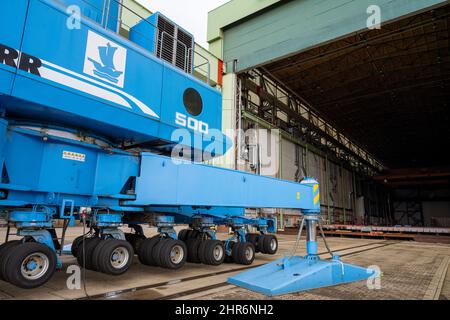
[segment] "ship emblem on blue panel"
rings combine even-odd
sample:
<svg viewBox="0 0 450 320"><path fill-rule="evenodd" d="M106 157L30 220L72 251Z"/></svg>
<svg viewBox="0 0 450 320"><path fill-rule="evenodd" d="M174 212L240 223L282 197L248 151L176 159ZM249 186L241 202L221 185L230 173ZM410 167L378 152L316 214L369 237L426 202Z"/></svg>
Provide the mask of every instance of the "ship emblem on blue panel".
<svg viewBox="0 0 450 320"><path fill-rule="evenodd" d="M102 46L98 47L99 55L101 62L96 61L91 58L87 59L93 63L95 69L93 70L94 74L111 82L116 83L118 82L118 78L124 73L115 69L114 62L114 57L116 52L118 48L113 46L108 42L106 46Z"/></svg>

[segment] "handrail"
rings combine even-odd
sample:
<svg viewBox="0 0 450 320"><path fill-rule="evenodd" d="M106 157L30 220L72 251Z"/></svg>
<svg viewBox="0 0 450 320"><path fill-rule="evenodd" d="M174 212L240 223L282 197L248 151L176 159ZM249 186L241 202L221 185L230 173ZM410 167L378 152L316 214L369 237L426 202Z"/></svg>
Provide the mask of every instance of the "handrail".
<svg viewBox="0 0 450 320"><path fill-rule="evenodd" d="M194 69L193 71L200 67L201 67L206 64L207 66L207 84L210 84L210 78L211 68L211 64L208 58L207 58L201 54L197 52L196 51L196 55L204 59L205 61L207 61L202 64L198 65L194 65L193 69ZM191 48L188 50L192 50Z"/></svg>

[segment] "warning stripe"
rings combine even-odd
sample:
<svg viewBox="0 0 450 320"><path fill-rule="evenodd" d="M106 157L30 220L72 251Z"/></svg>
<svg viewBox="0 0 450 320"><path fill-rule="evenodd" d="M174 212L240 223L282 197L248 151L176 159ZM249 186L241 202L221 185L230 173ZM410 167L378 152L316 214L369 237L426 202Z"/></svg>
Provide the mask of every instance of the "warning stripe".
<svg viewBox="0 0 450 320"><path fill-rule="evenodd" d="M315 206L318 202L320 198L320 193L318 192L314 199L314 204Z"/></svg>

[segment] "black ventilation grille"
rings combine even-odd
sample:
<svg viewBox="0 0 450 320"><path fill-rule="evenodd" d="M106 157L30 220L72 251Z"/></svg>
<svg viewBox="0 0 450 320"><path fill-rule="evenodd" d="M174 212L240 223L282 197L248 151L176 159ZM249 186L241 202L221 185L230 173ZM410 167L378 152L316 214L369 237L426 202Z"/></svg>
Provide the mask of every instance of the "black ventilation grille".
<svg viewBox="0 0 450 320"><path fill-rule="evenodd" d="M166 61L188 73L193 73L192 69L194 45L194 41L193 37L164 17L158 14L158 30L157 49L156 53L158 57Z"/></svg>
<svg viewBox="0 0 450 320"><path fill-rule="evenodd" d="M178 58L177 61L177 66L181 68L186 70L186 72L191 73L192 73L192 68L193 46L193 37L188 34L180 29L178 29L177 38L178 42L177 43L182 49L182 51L186 51L186 54L182 57L178 57L183 59L183 63L184 63L183 67L179 65L178 64Z"/></svg>

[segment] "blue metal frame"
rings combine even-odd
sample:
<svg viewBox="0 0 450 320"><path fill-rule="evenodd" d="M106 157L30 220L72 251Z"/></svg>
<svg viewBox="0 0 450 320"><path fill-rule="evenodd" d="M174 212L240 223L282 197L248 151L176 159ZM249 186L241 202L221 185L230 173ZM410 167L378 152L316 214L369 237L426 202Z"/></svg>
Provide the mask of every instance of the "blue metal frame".
<svg viewBox="0 0 450 320"><path fill-rule="evenodd" d="M114 214L128 212L164 213L179 216L178 220L192 219L198 216L211 216L216 224L242 225L246 224L257 225L262 228L275 227L274 220L245 218L245 208L266 208L270 207L293 208L313 208L312 197L313 185L296 183L184 161L175 160L159 155L144 153L139 157L119 150L110 150L68 139L43 134L31 129L9 127L7 134L0 137L0 141L4 146L0 155L4 160L6 170L8 174L8 183L0 183L0 189L8 191L8 197L0 201L0 206L21 207L40 205L58 209L58 218L72 219L75 208L88 207ZM84 155L84 162L63 158L66 151ZM123 188L131 178L136 180L134 194L124 192ZM114 180L109 176L114 171ZM105 212L98 216L106 217ZM69 208L69 214L65 212Z"/></svg>
<svg viewBox="0 0 450 320"><path fill-rule="evenodd" d="M34 206L32 210L28 211L13 211L9 213L8 220L11 222L15 223L16 227L20 229L23 228L52 228L52 222L54 218L54 213L55 213L54 209L50 208L44 206L40 208L42 210L37 210L37 206Z"/></svg>
<svg viewBox="0 0 450 320"><path fill-rule="evenodd" d="M249 289L269 296L273 296L297 292L311 289L335 285L362 280L364 280L375 274L375 270L360 267L344 263L336 256L330 260L322 260L318 258L292 256L294 257L286 257L237 275L228 279L229 283Z"/></svg>
<svg viewBox="0 0 450 320"><path fill-rule="evenodd" d="M32 237L35 242L44 244L50 248L56 253L56 249L54 245L52 237L49 231L45 229L33 229L19 228L17 232L17 235L25 238L28 237ZM57 254L56 257L57 263L56 265L58 269L62 269L63 266L60 258Z"/></svg>

